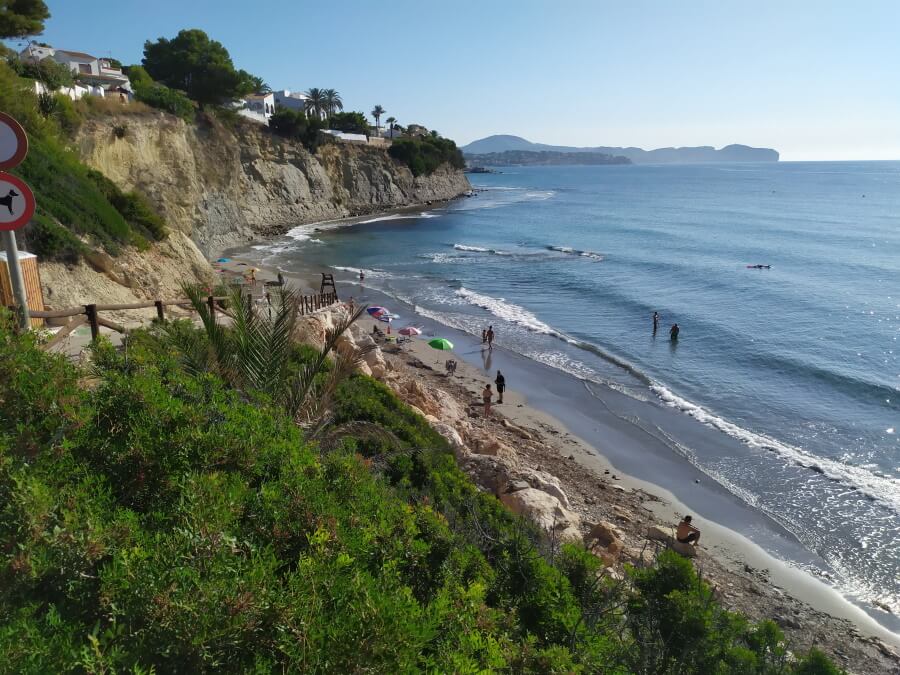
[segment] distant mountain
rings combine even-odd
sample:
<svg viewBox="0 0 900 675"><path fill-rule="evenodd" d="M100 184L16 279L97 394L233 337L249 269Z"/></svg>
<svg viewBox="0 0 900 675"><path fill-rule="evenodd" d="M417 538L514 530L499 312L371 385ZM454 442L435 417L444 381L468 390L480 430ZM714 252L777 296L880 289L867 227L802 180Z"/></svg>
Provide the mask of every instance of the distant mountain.
<svg viewBox="0 0 900 675"><path fill-rule="evenodd" d="M780 153L772 149L758 148L736 144L729 145L717 150L711 146L661 148L647 151L637 147L582 147L556 146L531 142L521 137L510 135L493 135L473 142L460 148L471 164L483 163L479 156L493 153L520 152L540 153L547 152L572 154L577 153L590 153L624 157L635 163L689 163L712 162L778 162Z"/></svg>
<svg viewBox="0 0 900 675"><path fill-rule="evenodd" d="M631 160L623 156L614 156L606 153L590 152L524 151L520 150L509 150L501 152L487 153L468 156L470 166L478 165L495 166L548 165L593 165L632 164Z"/></svg>

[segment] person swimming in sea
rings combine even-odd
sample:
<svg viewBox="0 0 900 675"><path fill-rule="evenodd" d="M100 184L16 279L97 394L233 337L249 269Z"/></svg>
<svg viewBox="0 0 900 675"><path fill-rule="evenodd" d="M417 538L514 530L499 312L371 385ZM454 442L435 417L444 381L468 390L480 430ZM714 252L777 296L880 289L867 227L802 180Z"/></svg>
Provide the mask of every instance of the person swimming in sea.
<svg viewBox="0 0 900 675"><path fill-rule="evenodd" d="M677 340L680 332L680 329L677 323L674 323L670 329L670 338L673 342Z"/></svg>
<svg viewBox="0 0 900 675"><path fill-rule="evenodd" d="M653 331L654 335L657 332L660 318L658 312L654 311L652 319L653 321Z"/></svg>

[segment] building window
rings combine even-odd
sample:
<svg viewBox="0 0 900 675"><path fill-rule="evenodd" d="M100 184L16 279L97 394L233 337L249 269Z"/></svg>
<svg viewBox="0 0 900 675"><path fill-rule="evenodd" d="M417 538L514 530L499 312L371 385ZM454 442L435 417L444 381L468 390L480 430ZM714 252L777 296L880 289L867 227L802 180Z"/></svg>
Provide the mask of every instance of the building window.
<svg viewBox="0 0 900 675"><path fill-rule="evenodd" d="M92 72L90 64L78 64L78 69L79 73L86 74L91 74Z"/></svg>

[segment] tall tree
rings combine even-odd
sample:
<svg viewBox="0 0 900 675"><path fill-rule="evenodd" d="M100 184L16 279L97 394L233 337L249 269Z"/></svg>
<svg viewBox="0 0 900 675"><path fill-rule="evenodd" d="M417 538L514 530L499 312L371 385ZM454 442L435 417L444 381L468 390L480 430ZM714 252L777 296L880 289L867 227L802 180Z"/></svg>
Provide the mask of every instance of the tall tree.
<svg viewBox="0 0 900 675"><path fill-rule="evenodd" d="M307 112L313 112L317 117L321 118L323 111L327 110L326 96L324 90L317 88L311 88L304 93L307 98L305 106Z"/></svg>
<svg viewBox="0 0 900 675"><path fill-rule="evenodd" d="M0 39L23 37L42 33L44 29L44 23L50 16L50 12L43 0L0 0Z"/></svg>
<svg viewBox="0 0 900 675"><path fill-rule="evenodd" d="M395 117L391 116L386 119L389 129L390 133L390 137L392 140L395 126L397 122Z"/></svg>
<svg viewBox="0 0 900 675"><path fill-rule="evenodd" d="M376 124L376 132L380 125L380 117L387 111L379 104L373 108L370 114L375 118Z"/></svg>
<svg viewBox="0 0 900 675"><path fill-rule="evenodd" d="M337 111L343 111L343 103L340 95L335 89L325 89L323 92L325 102L325 106L328 115L332 115Z"/></svg>
<svg viewBox="0 0 900 675"><path fill-rule="evenodd" d="M155 42L145 41L143 65L153 79L171 88L181 90L200 104L217 104L237 98L253 91L255 84L252 76L245 72L236 70L227 49L218 41L211 40L204 31L197 29L181 30L173 40L161 38Z"/></svg>

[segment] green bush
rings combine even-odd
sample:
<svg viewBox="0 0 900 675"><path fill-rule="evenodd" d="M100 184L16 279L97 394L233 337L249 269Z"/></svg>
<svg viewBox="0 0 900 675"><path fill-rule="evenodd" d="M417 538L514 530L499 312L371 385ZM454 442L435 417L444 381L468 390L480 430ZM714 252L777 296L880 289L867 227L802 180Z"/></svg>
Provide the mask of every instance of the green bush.
<svg viewBox="0 0 900 675"><path fill-rule="evenodd" d="M391 156L407 165L415 176L424 175L429 175L445 163L456 169L464 169L465 163L461 152L453 140L432 136L394 139L388 152Z"/></svg>
<svg viewBox="0 0 900 675"><path fill-rule="evenodd" d="M327 118L328 128L342 132L368 135L370 127L364 114L360 112L334 112Z"/></svg>
<svg viewBox="0 0 900 675"><path fill-rule="evenodd" d="M190 122L194 119L195 107L192 101L180 92L160 84L151 84L134 85L134 93L137 100L153 107L164 111Z"/></svg>
<svg viewBox="0 0 900 675"><path fill-rule="evenodd" d="M653 568L632 572L627 584L595 584L599 561L579 546L551 550L533 527L505 510L493 496L479 492L457 466L443 439L379 382L357 375L341 385L336 423L367 422L390 432L394 440L357 433L327 453L306 441L297 426L259 392L233 390L212 374L188 374L171 342L152 332L134 331L121 351L99 342L90 373L38 349L33 335L13 335L10 315L0 309L0 659L8 672L316 672L727 673L835 673L834 666L816 651L789 664L780 630L768 621L754 626L718 607L687 561L666 553ZM295 352L301 363L315 355L306 347Z"/></svg>

